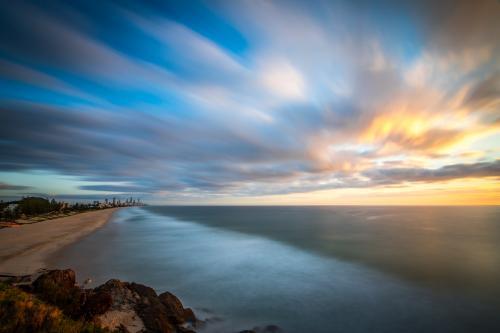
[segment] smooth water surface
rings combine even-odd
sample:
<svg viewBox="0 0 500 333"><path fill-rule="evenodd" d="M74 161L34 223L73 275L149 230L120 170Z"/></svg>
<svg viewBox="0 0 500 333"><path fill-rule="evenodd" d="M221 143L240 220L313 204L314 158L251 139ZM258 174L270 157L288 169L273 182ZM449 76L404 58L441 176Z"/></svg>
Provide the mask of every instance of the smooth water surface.
<svg viewBox="0 0 500 333"><path fill-rule="evenodd" d="M75 268L81 279L92 277L96 284L115 278L148 284L161 292L167 290L174 292L200 316L215 319L204 330L214 332L231 332L271 324L277 325L286 332L485 332L500 331L500 209L496 207L196 207L147 207L121 210L103 228L61 251L54 260L54 266Z"/></svg>

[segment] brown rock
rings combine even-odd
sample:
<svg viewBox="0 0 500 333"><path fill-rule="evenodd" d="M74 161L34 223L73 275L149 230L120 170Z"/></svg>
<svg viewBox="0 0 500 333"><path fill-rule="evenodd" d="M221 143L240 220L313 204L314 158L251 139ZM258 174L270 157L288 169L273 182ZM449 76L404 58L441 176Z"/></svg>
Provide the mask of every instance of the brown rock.
<svg viewBox="0 0 500 333"><path fill-rule="evenodd" d="M197 320L193 311L191 308L186 308L185 310L184 308L183 317L185 322L196 323Z"/></svg>
<svg viewBox="0 0 500 333"><path fill-rule="evenodd" d="M70 269L64 270L51 270L41 275L34 281L33 285L36 292L43 291L47 284L54 284L62 288L67 289L75 287L76 280L74 271Z"/></svg>
<svg viewBox="0 0 500 333"><path fill-rule="evenodd" d="M167 311L169 317L173 322L177 324L181 324L186 321L185 316L186 315L185 310L181 302L176 296L169 292L164 292L158 296L159 299L165 307Z"/></svg>
<svg viewBox="0 0 500 333"><path fill-rule="evenodd" d="M60 308L67 314L75 318L85 318L110 329L125 332L149 332L172 333L195 333L192 329L181 325L187 322L196 325L196 320L194 313L191 309L185 309L177 297L170 293L163 293L159 297L153 289L141 284L124 282L117 280L110 280L104 284L94 289L84 290L75 285L75 273L71 270L53 270L42 274L33 283L31 289L42 299Z"/></svg>
<svg viewBox="0 0 500 333"><path fill-rule="evenodd" d="M80 317L82 313L82 306L85 301L85 295L81 289L75 285L75 274L73 270L68 269L64 270L52 270L39 276L33 283L33 291L43 300L60 308L68 315L75 318Z"/></svg>
<svg viewBox="0 0 500 333"><path fill-rule="evenodd" d="M108 281L104 284L94 289L93 292L99 294L105 293L109 295L111 299L111 304L108 310L96 317L97 321L103 326L111 330L115 330L119 332L132 333L141 332L145 331L145 325L135 309L141 298L137 293L128 288L129 284L115 279L113 279Z"/></svg>
<svg viewBox="0 0 500 333"><path fill-rule="evenodd" d="M147 332L153 332L172 333L176 331L173 323L170 322L167 310L158 297L155 291L151 288L141 284L122 282L118 280L110 280L103 285L95 289L95 291L106 292L111 295L112 303L111 309L115 311L134 311L140 318Z"/></svg>
<svg viewBox="0 0 500 333"><path fill-rule="evenodd" d="M170 322L167 309L160 300L155 291L151 288L140 284L132 283L128 287L138 294L141 299L136 305L135 309L141 318L147 330L153 332L172 333L176 331L174 325L176 324Z"/></svg>
<svg viewBox="0 0 500 333"><path fill-rule="evenodd" d="M133 291L137 293L140 296L146 299L150 299L157 298L157 295L154 289L150 288L150 287L132 282L133 283L128 284L128 288Z"/></svg>
<svg viewBox="0 0 500 333"><path fill-rule="evenodd" d="M99 291L95 292L91 290L87 295L83 310L85 315L88 319L94 318L95 316L103 314L111 308L113 301L112 297L110 293L106 291Z"/></svg>

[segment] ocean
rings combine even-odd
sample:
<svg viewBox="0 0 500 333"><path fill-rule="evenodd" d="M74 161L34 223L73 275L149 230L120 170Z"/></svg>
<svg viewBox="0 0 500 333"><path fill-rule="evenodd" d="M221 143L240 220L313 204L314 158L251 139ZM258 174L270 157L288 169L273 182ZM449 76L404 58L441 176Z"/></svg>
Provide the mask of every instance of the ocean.
<svg viewBox="0 0 500 333"><path fill-rule="evenodd" d="M146 284L161 292L168 290L174 293L202 319L208 319L208 323L200 332L228 333L276 324L283 332L500 332L500 207L370 207L348 206L175 206L150 206L122 209L102 228L60 251L53 259L52 266L75 268L80 281L91 277L95 286L113 278Z"/></svg>

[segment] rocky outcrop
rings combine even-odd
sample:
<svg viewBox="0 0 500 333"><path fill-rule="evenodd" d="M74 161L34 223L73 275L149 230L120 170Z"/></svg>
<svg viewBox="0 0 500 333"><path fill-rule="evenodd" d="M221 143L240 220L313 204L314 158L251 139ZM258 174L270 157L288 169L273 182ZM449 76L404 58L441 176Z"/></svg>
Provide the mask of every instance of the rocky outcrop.
<svg viewBox="0 0 500 333"><path fill-rule="evenodd" d="M97 293L109 294L111 301L110 307L96 318L97 322L102 326L113 330L116 329L123 331L132 333L145 331L146 329L143 321L136 310L136 306L140 298L138 294L128 288L128 283L117 280L109 280L107 283L93 290Z"/></svg>
<svg viewBox="0 0 500 333"><path fill-rule="evenodd" d="M76 285L76 280L74 270L66 269L68 270L55 270L49 271L41 275L32 283L31 287L33 291L39 298L48 303L58 306L64 313L73 318L79 318L83 313L83 306L85 302L85 292Z"/></svg>
<svg viewBox="0 0 500 333"><path fill-rule="evenodd" d="M170 320L175 323L186 323L196 324L196 318L192 309L183 307L181 302L176 296L169 292L165 292L157 296L161 302L165 307Z"/></svg>
<svg viewBox="0 0 500 333"><path fill-rule="evenodd" d="M118 280L111 280L103 285L93 290L98 293L105 293L110 295L112 300L110 308L97 318L103 326L113 329L120 328L130 332L135 332L144 331L146 332L179 333L195 332L190 328L195 325L196 319L191 309L185 309L179 299L171 293L164 293L158 296L156 292L151 288L142 284L122 282ZM115 319L118 317L122 318L122 322ZM121 326L117 326L118 321Z"/></svg>
<svg viewBox="0 0 500 333"><path fill-rule="evenodd" d="M77 285L75 273L71 268L65 270L43 270L32 276L14 276L6 275L0 276L0 281L16 287L28 293L51 306L55 306L66 316L85 327L94 327L94 332L102 332L97 328L123 333L195 333L194 328L201 329L205 326L224 320L216 316L207 317L202 321L197 319L192 309L184 307L179 299L173 293L165 292L158 295L155 290L147 286L132 282L131 283L113 279L100 286L93 289L85 289ZM283 332L277 325L268 325L239 332L243 333L279 333ZM202 311L210 312L207 308Z"/></svg>
<svg viewBox="0 0 500 333"><path fill-rule="evenodd" d="M76 319L92 322L108 329L123 332L194 333L193 329L196 324L196 318L192 310L184 307L176 296L168 292L159 295L151 288L141 284L124 282L113 279L94 289L84 289L76 285L75 273L71 269L65 270L53 270L43 273L30 285L22 287L25 290L33 293L38 297L48 303L57 306L67 315Z"/></svg>

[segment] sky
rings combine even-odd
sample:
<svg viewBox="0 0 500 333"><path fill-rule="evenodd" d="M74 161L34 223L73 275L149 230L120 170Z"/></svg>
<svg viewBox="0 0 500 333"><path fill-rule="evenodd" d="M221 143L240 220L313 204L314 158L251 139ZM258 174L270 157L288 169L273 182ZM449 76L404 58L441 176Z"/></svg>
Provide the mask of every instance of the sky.
<svg viewBox="0 0 500 333"><path fill-rule="evenodd" d="M234 1L0 1L0 198L5 199L38 194L63 200L90 200L133 195L153 204L350 204L357 205L500 204L500 2L495 0L455 1Z"/></svg>

